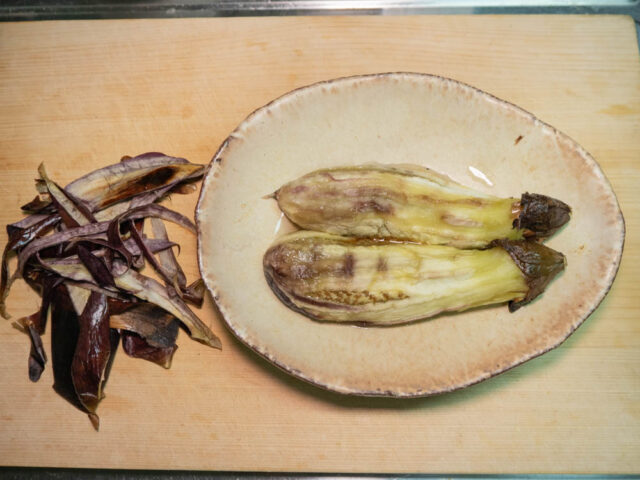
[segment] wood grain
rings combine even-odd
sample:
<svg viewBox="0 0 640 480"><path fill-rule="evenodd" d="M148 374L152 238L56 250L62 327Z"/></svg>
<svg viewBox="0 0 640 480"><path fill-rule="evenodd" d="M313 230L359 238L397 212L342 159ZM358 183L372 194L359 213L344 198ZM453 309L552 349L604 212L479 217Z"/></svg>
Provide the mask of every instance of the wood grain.
<svg viewBox="0 0 640 480"><path fill-rule="evenodd" d="M0 465L80 467L332 472L569 473L637 473L640 469L640 303L636 285L640 263L640 140L640 67L633 20L624 17L522 16L426 16L422 17L315 17L51 22L0 24L0 221L3 225L20 217L19 206L32 198L37 165L44 160L51 176L63 183L90 170L145 151L161 151L206 164L229 132L252 110L293 88L333 77L387 71L431 72L464 81L525 108L576 139L598 160L614 187L627 222L627 242L617 281L599 309L560 348L491 380L452 394L404 401L339 396L299 382L267 364L237 343L224 328L209 300L199 313L222 338L224 349L216 352L181 336L171 371L119 354L101 408L101 433L94 433L87 418L53 393L50 367L36 385L27 380L28 340L7 322L0 322ZM15 319L37 309L37 297L22 284L17 284L7 304ZM183 246L181 260L190 279L196 277L195 238L173 229ZM188 215L194 210L196 195L172 197L171 205Z"/></svg>

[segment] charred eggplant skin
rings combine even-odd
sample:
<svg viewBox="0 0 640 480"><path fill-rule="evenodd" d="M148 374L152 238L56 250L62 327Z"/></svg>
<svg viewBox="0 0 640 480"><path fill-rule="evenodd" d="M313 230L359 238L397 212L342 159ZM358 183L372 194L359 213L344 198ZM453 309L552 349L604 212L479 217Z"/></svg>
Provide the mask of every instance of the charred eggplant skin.
<svg viewBox="0 0 640 480"><path fill-rule="evenodd" d="M520 205L520 213L513 223L514 228L524 230L537 238L544 238L552 235L570 220L571 210L570 206L559 200L544 195L525 193L521 196Z"/></svg>
<svg viewBox="0 0 640 480"><path fill-rule="evenodd" d="M554 278L563 271L566 266L566 257L561 253L534 241L510 241L502 239L493 241L490 246L504 249L521 271L529 288L525 297L521 300L514 300L509 303L509 310L513 312L537 298Z"/></svg>
<svg viewBox="0 0 640 480"><path fill-rule="evenodd" d="M520 199L491 196L464 186L445 176L428 169L412 165L360 165L318 170L298 178L282 186L274 195L280 208L293 223L305 229L347 236L391 239L465 248L486 248L492 240L499 238L517 240L526 237L547 237L569 220L570 208L561 201L542 195L525 193Z"/></svg>
<svg viewBox="0 0 640 480"><path fill-rule="evenodd" d="M274 292L285 305L315 320L380 325L394 325L431 317L443 312L457 312L476 307L509 302L514 309L533 300L564 267L564 255L536 242L503 240L492 243L489 249L477 250L462 250L447 246L402 243L340 236L318 232L300 231L278 239L266 252L263 259L264 272L268 283Z"/></svg>

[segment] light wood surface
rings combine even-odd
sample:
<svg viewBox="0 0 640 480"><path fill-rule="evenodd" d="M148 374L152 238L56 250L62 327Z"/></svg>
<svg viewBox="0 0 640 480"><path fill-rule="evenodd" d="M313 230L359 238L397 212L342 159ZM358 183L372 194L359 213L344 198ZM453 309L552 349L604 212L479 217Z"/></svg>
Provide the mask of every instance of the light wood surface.
<svg viewBox="0 0 640 480"><path fill-rule="evenodd" d="M627 223L626 247L617 281L599 309L559 348L502 375L456 393L426 399L400 400L347 397L323 391L291 378L244 348L226 331L209 300L199 314L223 339L223 351L209 349L181 335L171 371L118 354L101 408L101 432L95 433L85 416L53 393L50 367L36 385L27 380L28 339L3 320L0 327L0 464L33 466L330 472L515 473L639 473L640 469L640 302L637 287L640 265L640 68L634 22L626 17L518 16L428 16L420 17L316 17L48 22L0 24L0 224L20 219L19 206L32 198L37 165L44 160L50 175L62 184L92 169L117 161L122 156L157 150L206 164L229 132L251 111L293 88L339 76L388 71L430 72L464 81L525 108L580 142L599 162L615 189ZM38 298L21 283L14 287L8 306L15 319L37 310ZM181 260L190 279L197 275L195 238L173 229L182 246ZM171 205L186 214L192 213L197 195L172 197Z"/></svg>

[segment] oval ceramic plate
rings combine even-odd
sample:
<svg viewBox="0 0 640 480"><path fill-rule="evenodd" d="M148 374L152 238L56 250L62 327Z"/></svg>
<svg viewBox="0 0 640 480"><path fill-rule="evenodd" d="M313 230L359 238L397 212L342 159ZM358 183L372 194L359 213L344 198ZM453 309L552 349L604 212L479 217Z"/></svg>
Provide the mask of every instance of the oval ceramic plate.
<svg viewBox="0 0 640 480"><path fill-rule="evenodd" d="M418 74L395 73L345 78L313 85L289 93L251 114L227 139L216 154L205 178L196 214L199 228L199 264L204 280L232 332L249 347L294 376L338 392L364 395L421 396L454 390L486 379L550 350L566 339L600 303L613 282L621 257L624 238L624 221L611 186L593 158L570 138L517 107L467 85L441 77ZM420 164L447 175L462 183L494 195L519 197L525 191L554 196L573 206L572 221L546 243L567 255L568 267L537 301L510 315L505 305L448 315L391 328L370 328L313 321L287 308L275 297L264 279L262 256L275 237L290 229L273 199L264 198L285 183L315 169L372 162Z"/></svg>

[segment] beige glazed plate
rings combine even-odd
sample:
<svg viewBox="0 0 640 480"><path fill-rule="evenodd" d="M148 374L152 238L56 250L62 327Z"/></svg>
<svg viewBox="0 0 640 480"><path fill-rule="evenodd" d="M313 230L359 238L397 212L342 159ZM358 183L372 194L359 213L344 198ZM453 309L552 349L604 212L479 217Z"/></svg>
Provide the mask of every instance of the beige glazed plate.
<svg viewBox="0 0 640 480"><path fill-rule="evenodd" d="M227 139L217 153L206 175L196 213L199 229L199 260L201 273L228 326L241 341L273 363L297 377L337 392L365 395L421 396L454 390L486 379L550 350L566 339L600 303L613 281L619 265L624 241L624 221L611 186L595 160L571 139L517 107L467 85L432 75L396 73L336 79L293 91L251 114ZM293 228L282 216L274 199L263 198L285 183L315 169L372 162L420 164L447 175L461 183L495 195L519 197L525 191L548 195L562 200L573 207L572 221L546 243L567 256L568 268L537 301L510 315L505 304L384 329L315 322L289 309L278 300L265 281L261 257L275 238Z"/></svg>

